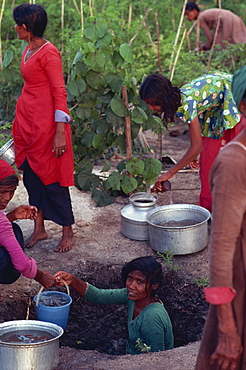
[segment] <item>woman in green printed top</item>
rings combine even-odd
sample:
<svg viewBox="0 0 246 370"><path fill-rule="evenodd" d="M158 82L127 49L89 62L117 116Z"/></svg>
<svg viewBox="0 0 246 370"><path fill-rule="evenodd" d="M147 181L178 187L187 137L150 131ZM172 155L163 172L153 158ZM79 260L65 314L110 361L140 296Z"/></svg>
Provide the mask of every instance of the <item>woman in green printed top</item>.
<svg viewBox="0 0 246 370"><path fill-rule="evenodd" d="M151 109L164 114L164 121L169 122L175 122L175 115L180 117L189 124L190 141L190 145L187 151L181 159L174 165L172 169L160 176L156 184L156 191L161 189L161 182L169 179L177 172L184 167L190 164L191 168L196 168L200 167L201 191L199 200L199 204L211 211L212 199L209 184L209 177L210 169L221 147L231 140L242 130L246 120L242 117L242 123L238 124L241 119L241 115L237 108L231 92L231 85L232 75L222 72L213 72L197 78L179 88L173 86L170 80L162 75L158 74L151 74L144 80L140 88L140 98L145 101ZM198 154L200 154L199 165L197 159Z"/></svg>
<svg viewBox="0 0 246 370"><path fill-rule="evenodd" d="M173 348L173 338L172 325L168 314L163 304L156 295L156 290L161 282L162 274L162 266L151 256L146 256L135 259L125 265L122 269L122 280L125 288L119 289L99 289L81 280L72 274L62 271L56 272L56 286L63 285L62 279L77 291L76 292L88 301L101 304L125 304L128 308L128 331L129 337L126 347L126 353L131 354L139 354L143 352L153 352L162 351Z"/></svg>

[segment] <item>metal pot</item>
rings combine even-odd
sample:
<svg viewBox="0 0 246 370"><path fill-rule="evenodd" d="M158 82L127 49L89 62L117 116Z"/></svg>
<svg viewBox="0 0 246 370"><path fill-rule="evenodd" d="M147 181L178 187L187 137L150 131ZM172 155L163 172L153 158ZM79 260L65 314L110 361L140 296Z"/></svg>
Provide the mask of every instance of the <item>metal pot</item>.
<svg viewBox="0 0 246 370"><path fill-rule="evenodd" d="M59 361L59 337L63 334L63 330L60 326L46 322L31 320L17 320L15 321L11 321L0 324L0 339L3 334L14 332L12 333L20 332L24 330L31 334L32 333L45 332L50 334L53 338L37 343L13 343L0 341L0 350L1 368L5 370L52 370L57 368Z"/></svg>
<svg viewBox="0 0 246 370"><path fill-rule="evenodd" d="M147 219L149 227L149 234L150 244L153 249L160 252L165 252L166 249L176 255L183 255L198 252L206 247L208 240L208 221L211 216L209 211L202 207L196 205L186 204L173 204L159 207L149 212Z"/></svg>
<svg viewBox="0 0 246 370"><path fill-rule="evenodd" d="M138 240L149 240L149 233L147 220L147 216L150 211L156 206L157 197L150 193L140 192L132 195L129 197L130 204L124 207L121 212L121 233L125 236L131 239Z"/></svg>
<svg viewBox="0 0 246 370"><path fill-rule="evenodd" d="M12 139L10 139L8 142L3 145L0 149L0 159L2 159L4 160L12 166L15 162L14 142L14 140Z"/></svg>

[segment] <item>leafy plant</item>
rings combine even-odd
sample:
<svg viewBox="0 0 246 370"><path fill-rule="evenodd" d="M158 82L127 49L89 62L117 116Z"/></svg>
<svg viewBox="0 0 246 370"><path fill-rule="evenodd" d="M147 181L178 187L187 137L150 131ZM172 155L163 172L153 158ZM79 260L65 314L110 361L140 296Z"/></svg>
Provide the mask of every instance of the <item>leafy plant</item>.
<svg viewBox="0 0 246 370"><path fill-rule="evenodd" d="M199 279L199 278L194 279L195 282L197 286L202 288L203 287L207 287L209 284L209 277L206 277L204 278Z"/></svg>
<svg viewBox="0 0 246 370"><path fill-rule="evenodd" d="M146 158L144 161L138 158L134 158L128 161L124 160L120 162L117 167L117 171L112 171L108 177L103 176L103 172L110 170L110 162L107 161L102 171L102 177L91 173L91 168L85 167L77 174L77 186L82 190L90 190L92 193L92 197L98 206L104 206L113 203L115 199L114 197L120 195L126 195L135 191L143 191L155 182L161 170L162 166L160 161L154 158Z"/></svg>
<svg viewBox="0 0 246 370"><path fill-rule="evenodd" d="M162 258L163 258L164 262L168 265L171 270L175 272L178 271L179 267L176 265L174 265L173 257L174 255L173 251L168 250L164 250L164 253L162 253L158 251L157 254L159 256Z"/></svg>
<svg viewBox="0 0 246 370"><path fill-rule="evenodd" d="M11 139L12 135L8 132L11 130L11 123L7 122L7 123L0 125L0 147L2 147L7 141Z"/></svg>
<svg viewBox="0 0 246 370"><path fill-rule="evenodd" d="M79 188L92 191L92 197L98 205L105 205L113 202L113 197L122 193L127 194L138 189L142 189L155 181L161 170L161 163L154 159L146 159L144 163L139 159L135 158L127 163L123 162L119 166L117 171L113 171L106 180L93 174L93 166L95 162L113 147L122 153L126 153L125 122L125 117L130 117L131 123L131 138L135 140L142 125L143 131L156 126L156 122L161 120L157 117L153 117L146 103L139 99L137 91L137 83L132 75L131 68L133 61L131 50L127 43L122 43L108 27L104 19L91 17L86 22L82 43L74 59L70 81L67 86L69 94L69 101L72 106L71 113L74 119L73 126L73 138L76 167L76 182ZM122 84L127 87L129 107L126 106L121 96ZM107 161L106 166L102 172L108 171L111 167Z"/></svg>
<svg viewBox="0 0 246 370"><path fill-rule="evenodd" d="M135 345L138 350L143 353L147 353L151 351L151 346L149 346L145 343L139 338L138 338L135 343L137 344Z"/></svg>

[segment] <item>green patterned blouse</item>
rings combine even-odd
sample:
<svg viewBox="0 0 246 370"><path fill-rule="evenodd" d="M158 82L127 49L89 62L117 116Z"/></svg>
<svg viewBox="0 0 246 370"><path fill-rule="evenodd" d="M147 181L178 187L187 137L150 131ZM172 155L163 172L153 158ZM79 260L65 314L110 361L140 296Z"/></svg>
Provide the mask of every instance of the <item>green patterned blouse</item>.
<svg viewBox="0 0 246 370"><path fill-rule="evenodd" d="M178 108L177 114L184 122L191 123L197 115L198 117L202 136L217 139L223 136L224 130L233 128L240 120L241 116L234 101L231 90L231 85L232 75L222 72L213 72L200 77L182 86L181 89L182 106Z"/></svg>

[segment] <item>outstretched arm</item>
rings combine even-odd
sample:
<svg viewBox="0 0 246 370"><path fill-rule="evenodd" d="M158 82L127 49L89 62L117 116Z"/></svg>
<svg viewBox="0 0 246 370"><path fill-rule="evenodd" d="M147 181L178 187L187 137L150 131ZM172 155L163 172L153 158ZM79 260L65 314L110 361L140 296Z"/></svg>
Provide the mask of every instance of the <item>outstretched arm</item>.
<svg viewBox="0 0 246 370"><path fill-rule="evenodd" d="M187 151L181 159L173 166L171 170L165 173L160 175L158 179L156 184L162 182L171 178L177 172L192 162L202 150L202 140L199 121L197 115L189 125L190 143L190 145Z"/></svg>

